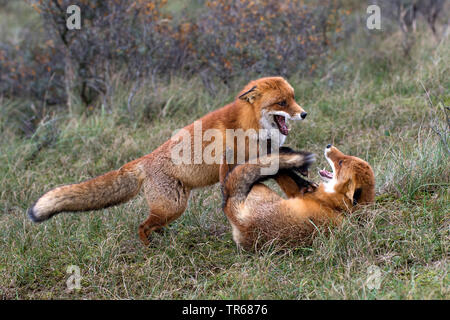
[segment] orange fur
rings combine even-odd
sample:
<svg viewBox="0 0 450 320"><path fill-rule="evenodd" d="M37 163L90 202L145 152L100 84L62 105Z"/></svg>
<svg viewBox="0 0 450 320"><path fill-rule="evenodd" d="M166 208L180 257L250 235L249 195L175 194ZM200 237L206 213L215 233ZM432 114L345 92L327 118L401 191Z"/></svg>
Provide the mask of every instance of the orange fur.
<svg viewBox="0 0 450 320"><path fill-rule="evenodd" d="M259 174L261 166L248 164L239 165L232 170L223 181L224 211L232 225L234 241L240 246L250 249L271 241L280 241L285 244L309 244L316 231L324 226L331 224L340 224L345 212L352 212L356 204L365 204L373 202L375 194L374 188L375 182L373 171L369 164L361 159L343 154L336 148L331 146L325 150L327 159L334 168L333 179L318 186L310 185L298 176L296 184L293 180L285 182L284 189L289 198L285 200L267 186L257 182L262 178ZM297 156L296 152L286 154L280 153L280 170L292 169L309 165L303 161L293 161L292 158ZM312 191L306 192L302 189L311 187Z"/></svg>
<svg viewBox="0 0 450 320"><path fill-rule="evenodd" d="M151 153L131 162L116 170L82 183L59 187L44 194L28 211L29 217L36 222L43 221L58 213L68 211L83 211L99 209L125 202L134 197L139 191L142 186L150 209L149 218L139 226L139 236L144 244L149 244L148 237L151 232L164 226L176 219L185 211L191 189L210 185L219 181L219 164L207 164L203 162L198 164L176 164L172 161L171 154L173 147L179 143L180 136L176 136L163 144ZM202 134L209 129L217 129L225 137L226 129L253 129L258 130L275 125L271 111L284 114L289 118L300 119L307 115L294 99L294 91L287 81L279 77L268 77L259 79L251 82L243 89L234 102L206 115L198 120L202 126ZM190 124L183 129L190 134L192 154L194 151L194 124ZM227 146L237 151L237 141L227 141L223 139L223 151ZM203 151L211 142L202 142ZM259 137L255 139L266 140L271 137ZM245 158L249 156L247 151Z"/></svg>

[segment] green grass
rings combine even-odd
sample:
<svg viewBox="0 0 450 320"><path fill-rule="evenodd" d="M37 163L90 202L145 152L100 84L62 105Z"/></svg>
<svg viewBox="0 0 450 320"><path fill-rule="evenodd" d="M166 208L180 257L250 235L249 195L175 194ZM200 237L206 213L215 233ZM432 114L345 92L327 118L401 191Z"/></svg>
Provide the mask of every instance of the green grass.
<svg viewBox="0 0 450 320"><path fill-rule="evenodd" d="M163 232L153 235L150 247L141 246L136 230L149 211L142 195L124 205L99 211L79 214L61 214L43 224L30 223L25 210L44 192L58 185L77 182L120 167L125 163L150 152L170 137L174 130L231 101L248 79L237 79L230 88L218 82L214 94L208 94L199 78L185 79L174 77L168 82L144 82L132 102L133 116L128 113L127 101L131 85L120 83L120 76L107 106L84 113L57 112L41 121L33 136L26 136L20 128L23 118L34 113L27 101L0 100L0 249L0 298L7 299L203 299L449 299L449 191L450 173L449 156L441 140L429 126L437 124L446 129L441 107L450 105L449 44L447 39L438 48L429 35L422 37L410 59L403 59L395 45L399 35L392 35L354 54L350 46L336 52L334 66L313 78L298 76L289 79L296 91L297 100L309 113L307 121L295 125L287 141L288 146L318 153L317 168L327 166L321 155L325 144L333 143L343 151L366 159L375 169L377 201L347 218L341 227L332 229L330 235L317 237L312 246L280 251L272 247L257 253L240 252L233 243L229 225L221 209L221 195L218 185L194 191L187 211ZM66 291L67 270L68 265L78 265L81 271L81 291ZM382 279L380 289L369 289L366 284L371 265L381 269ZM422 85L430 92L431 105Z"/></svg>

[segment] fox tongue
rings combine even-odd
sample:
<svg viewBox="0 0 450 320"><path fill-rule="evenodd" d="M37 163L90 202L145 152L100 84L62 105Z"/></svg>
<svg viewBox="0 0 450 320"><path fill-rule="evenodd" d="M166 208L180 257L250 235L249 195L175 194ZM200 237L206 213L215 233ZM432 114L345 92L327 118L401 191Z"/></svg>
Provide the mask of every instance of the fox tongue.
<svg viewBox="0 0 450 320"><path fill-rule="evenodd" d="M280 132L284 135L288 135L289 130L287 126L285 121L285 117L280 115L274 115L274 118L276 122Z"/></svg>
<svg viewBox="0 0 450 320"><path fill-rule="evenodd" d="M333 173L331 173L326 170L320 170L319 173L321 176L331 179L333 178Z"/></svg>

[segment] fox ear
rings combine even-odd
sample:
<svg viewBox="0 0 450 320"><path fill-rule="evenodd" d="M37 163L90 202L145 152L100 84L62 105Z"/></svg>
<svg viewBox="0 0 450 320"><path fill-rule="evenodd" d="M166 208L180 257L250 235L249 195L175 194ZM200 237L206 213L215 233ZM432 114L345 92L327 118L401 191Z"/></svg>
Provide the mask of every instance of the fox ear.
<svg viewBox="0 0 450 320"><path fill-rule="evenodd" d="M253 86L251 89L245 92L238 97L240 99L249 102L251 105L255 100L259 93L257 89L257 86Z"/></svg>
<svg viewBox="0 0 450 320"><path fill-rule="evenodd" d="M353 199L355 191L355 185L354 180L355 179L351 178L346 182L345 189L346 187L346 191L345 194L348 199L353 203L354 202Z"/></svg>

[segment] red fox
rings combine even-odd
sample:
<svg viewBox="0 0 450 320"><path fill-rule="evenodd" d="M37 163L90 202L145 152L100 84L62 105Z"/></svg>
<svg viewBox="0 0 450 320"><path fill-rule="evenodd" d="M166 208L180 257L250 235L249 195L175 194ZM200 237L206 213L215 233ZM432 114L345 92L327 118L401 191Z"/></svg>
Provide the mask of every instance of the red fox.
<svg viewBox="0 0 450 320"><path fill-rule="evenodd" d="M314 159L311 154L303 152L297 152L284 148L280 149L279 160L279 174L290 178L285 180L283 191L287 193L289 199L284 199L268 187L260 182L269 177L260 175L261 164L244 164L236 166L230 172L225 163L221 168L221 179L224 201L224 211L232 227L233 240L239 245L248 250L257 248L265 243L273 241L280 241L283 245L310 244L315 231L322 226L332 224L340 224L346 212L351 212L357 204L366 204L374 201L375 193L375 180L373 170L368 163L356 157L345 155L334 146L328 145L325 150L325 156L333 171L320 170L319 175L324 181L317 187L296 174L294 170L304 172ZM272 158L279 157L274 154L265 157Z"/></svg>
<svg viewBox="0 0 450 320"><path fill-rule="evenodd" d="M61 212L96 210L126 202L136 196L142 187L150 210L149 217L140 226L138 232L141 241L147 245L150 233L163 227L176 219L185 211L190 193L192 189L218 183L220 163L207 164L203 161L186 163L174 163L172 156L173 149L178 145L182 135L176 135L151 153L126 164L119 169L78 184L61 186L47 192L28 210L28 215L33 222L41 222ZM196 147L195 143L198 135L204 134L206 130L215 129L225 137L227 129L252 129L259 132L258 136L249 138L268 143L272 140L268 130L277 130L281 138L278 143L282 144L289 131L287 120L303 120L307 114L302 107L297 104L294 98L294 90L288 82L280 77L268 77L252 81L246 85L233 102L206 115L183 129L190 136L189 145L191 151L188 155L192 156ZM214 140L213 143L236 150L237 146L233 137L232 142ZM200 138L200 151L204 151L208 144ZM201 124L201 132L195 132L195 123ZM249 156L246 148L245 161Z"/></svg>

